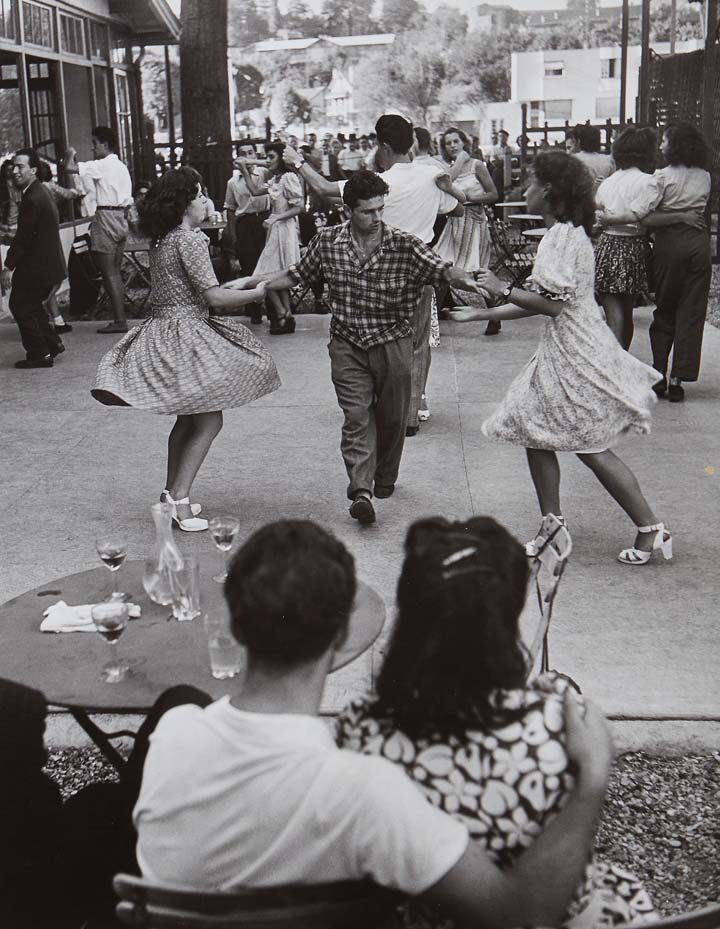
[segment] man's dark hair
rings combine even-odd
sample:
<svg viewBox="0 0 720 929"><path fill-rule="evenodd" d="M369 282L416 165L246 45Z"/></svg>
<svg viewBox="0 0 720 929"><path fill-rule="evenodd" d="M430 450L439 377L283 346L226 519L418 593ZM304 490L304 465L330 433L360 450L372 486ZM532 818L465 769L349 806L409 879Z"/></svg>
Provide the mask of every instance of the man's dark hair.
<svg viewBox="0 0 720 929"><path fill-rule="evenodd" d="M430 151L432 144L432 138L430 133L425 127L415 127L414 130L415 137L419 148L425 151Z"/></svg>
<svg viewBox="0 0 720 929"><path fill-rule="evenodd" d="M367 200L387 195L389 188L385 181L377 174L365 169L356 171L345 185L343 191L343 201L350 209L354 209L360 200Z"/></svg>
<svg viewBox="0 0 720 929"><path fill-rule="evenodd" d="M26 156L28 159L28 163L30 168L40 169L41 160L36 150L32 148L23 148L15 152L15 156Z"/></svg>
<svg viewBox="0 0 720 929"><path fill-rule="evenodd" d="M116 133L112 128L104 126L97 126L92 129L91 136L95 138L100 142L108 146L112 152L117 152L118 148L118 138Z"/></svg>
<svg viewBox="0 0 720 929"><path fill-rule="evenodd" d="M230 612L232 633L247 648L250 659L267 666L290 668L320 657L349 622L356 591L354 559L342 543L314 522L301 520L284 520L268 524L253 534L242 546L233 558L224 590Z"/></svg>
<svg viewBox="0 0 720 929"><path fill-rule="evenodd" d="M593 153L599 152L601 147L601 133L598 127L585 124L577 124L574 134L579 143L581 151Z"/></svg>
<svg viewBox="0 0 720 929"><path fill-rule="evenodd" d="M413 128L411 123L402 116L394 114L380 116L375 125L378 143L384 143L390 146L395 154L404 155L409 151L413 143Z"/></svg>

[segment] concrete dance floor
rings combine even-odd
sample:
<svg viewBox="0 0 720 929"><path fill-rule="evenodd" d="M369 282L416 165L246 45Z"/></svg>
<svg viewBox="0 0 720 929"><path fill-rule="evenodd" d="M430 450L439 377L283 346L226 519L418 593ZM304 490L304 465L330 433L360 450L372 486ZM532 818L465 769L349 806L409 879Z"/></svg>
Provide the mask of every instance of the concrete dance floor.
<svg viewBox="0 0 720 929"><path fill-rule="evenodd" d="M564 509L574 541L573 556L559 592L550 638L552 666L571 675L611 716L650 718L618 725L623 746L632 747L700 748L718 742L720 710L718 597L720 593L720 332L707 326L701 383L688 386L686 404L657 403L652 435L626 440L618 450L636 472L649 500L674 533L675 560L634 569L615 562L616 553L634 541L633 525L573 455L562 455ZM198 477L193 496L211 513L233 512L242 520L241 538L269 520L286 517L315 519L333 530L353 549L360 576L381 591L391 616L405 530L412 519L433 513L459 519L474 514L492 514L523 540L533 536L540 520L522 449L490 443L479 427L534 350L542 323L538 318L508 323L498 338L482 338L483 324L442 323L442 345L433 355L428 396L432 415L417 437L408 440L397 490L391 499L377 502L378 523L362 528L348 518L339 441L341 418L330 380L326 344L329 317L299 316L296 336L266 339L284 382L280 391L249 406L225 413L225 427ZM140 558L151 551L154 536L149 507L163 488L168 418L98 405L89 394L97 362L112 342L95 333L96 323L77 323L65 339L67 350L52 370L14 371L11 363L23 355L13 322L0 323L2 539L0 602L55 577L98 565L93 540L110 525L123 528L130 542L128 558ZM386 635L372 650L330 679L324 703L329 712L368 687L382 657ZM647 362L649 308L638 310L634 351ZM175 534L184 552L211 548L209 535Z"/></svg>

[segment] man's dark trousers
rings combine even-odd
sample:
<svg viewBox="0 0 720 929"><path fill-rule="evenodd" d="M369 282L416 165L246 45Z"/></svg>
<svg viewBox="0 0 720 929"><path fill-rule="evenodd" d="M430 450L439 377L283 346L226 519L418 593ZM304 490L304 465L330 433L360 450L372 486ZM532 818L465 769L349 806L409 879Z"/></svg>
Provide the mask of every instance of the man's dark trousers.
<svg viewBox="0 0 720 929"><path fill-rule="evenodd" d="M236 217L235 226L235 254L240 265L243 276L252 276L255 268L265 245L267 232L263 225L264 218L269 214L265 213L247 213ZM251 315L262 317L262 303L253 303Z"/></svg>
<svg viewBox="0 0 720 929"><path fill-rule="evenodd" d="M49 295L54 285L30 280L20 269L14 273L9 301L9 308L19 328L22 343L29 360L38 361L57 353L62 343L50 322L43 302Z"/></svg>
<svg viewBox="0 0 720 929"><path fill-rule="evenodd" d="M341 449L349 479L348 496L351 500L358 490L372 491L374 482L383 485L394 485L397 479L404 442L410 401L413 354L412 337L408 336L366 349L361 348L334 334L329 345L332 378L339 404L345 416L342 430Z"/></svg>

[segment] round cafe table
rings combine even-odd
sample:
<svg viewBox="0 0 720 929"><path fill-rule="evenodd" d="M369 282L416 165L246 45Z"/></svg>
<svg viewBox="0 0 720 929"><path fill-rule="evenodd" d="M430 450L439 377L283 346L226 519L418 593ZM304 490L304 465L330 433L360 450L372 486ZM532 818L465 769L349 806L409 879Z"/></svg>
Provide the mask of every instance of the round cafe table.
<svg viewBox="0 0 720 929"><path fill-rule="evenodd" d="M538 240L542 239L547 232L547 228L543 227L528 229L522 231L522 235L527 238Z"/></svg>
<svg viewBox="0 0 720 929"><path fill-rule="evenodd" d="M143 561L126 562L118 574L119 587L141 606L142 617L131 621L119 641L119 657L129 660L133 671L125 680L114 684L104 683L99 673L110 657L109 644L95 632L41 633L40 624L45 608L61 599L70 605L99 602L111 589L111 573L103 566L53 580L6 602L0 609L0 676L42 691L50 704L67 709L114 765L119 766L124 761L88 713L145 714L164 690L178 684L191 684L218 698L233 691L234 680L219 681L212 677L202 617L186 623L167 618L171 609L151 602L142 587ZM374 589L360 581L346 642L336 654L331 671L341 669L371 647L382 629L386 614L384 601ZM224 563L218 552L200 554L200 605L203 613L227 613L222 584L211 580Z"/></svg>

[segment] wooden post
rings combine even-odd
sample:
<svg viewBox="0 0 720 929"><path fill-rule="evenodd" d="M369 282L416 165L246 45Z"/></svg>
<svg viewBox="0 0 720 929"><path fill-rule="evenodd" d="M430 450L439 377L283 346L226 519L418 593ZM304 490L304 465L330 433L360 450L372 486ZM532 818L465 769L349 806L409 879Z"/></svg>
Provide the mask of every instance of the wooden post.
<svg viewBox="0 0 720 929"><path fill-rule="evenodd" d="M639 95L639 122L643 125L647 125L649 120L650 102L650 0L642 0L641 41L641 61Z"/></svg>
<svg viewBox="0 0 720 929"><path fill-rule="evenodd" d="M620 124L624 125L626 121L627 72L628 64L629 20L629 0L623 0L622 5L621 49L620 97Z"/></svg>
<svg viewBox="0 0 720 929"><path fill-rule="evenodd" d="M521 106L521 164L521 186L526 182L527 167L527 104L523 103Z"/></svg>
<svg viewBox="0 0 720 929"><path fill-rule="evenodd" d="M170 146L169 157L170 167L174 168L177 164L175 126L175 120L173 96L173 87L171 67L169 52L169 47L166 43L164 47L165 67L166 99L166 113L168 121L168 138Z"/></svg>
<svg viewBox="0 0 720 929"><path fill-rule="evenodd" d="M670 23L670 53L671 55L675 54L676 46L677 18L677 0L671 0Z"/></svg>
<svg viewBox="0 0 720 929"><path fill-rule="evenodd" d="M720 49L718 45L718 0L706 0L706 32L703 65L702 112L702 129L708 144L714 149L717 141L713 139L714 131L714 117L716 69L720 60Z"/></svg>

